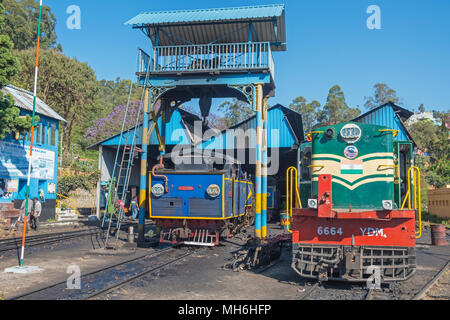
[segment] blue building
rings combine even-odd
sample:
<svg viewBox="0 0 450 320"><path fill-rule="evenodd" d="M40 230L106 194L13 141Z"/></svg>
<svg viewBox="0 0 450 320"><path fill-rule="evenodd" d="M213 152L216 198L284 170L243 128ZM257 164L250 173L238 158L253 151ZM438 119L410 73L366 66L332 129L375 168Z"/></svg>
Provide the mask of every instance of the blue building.
<svg viewBox="0 0 450 320"><path fill-rule="evenodd" d="M59 121L66 121L41 100L37 97L36 106L36 113L40 119L35 129L34 138L30 187L30 196L39 198L42 203L42 212L41 216L44 221L55 217L57 184L58 161ZM18 137L11 135L0 141L0 207L5 211L19 209L25 197L30 148L30 132L24 136ZM2 93L11 95L14 99L15 106L19 108L21 116L32 115L33 105L33 93L9 84L1 89Z"/></svg>
<svg viewBox="0 0 450 320"><path fill-rule="evenodd" d="M99 151L99 163L98 167L101 173L100 181L97 186L97 216L101 218L101 210L105 208L106 202L106 192L108 181L112 177L115 161L116 154L118 148L122 148L120 152L119 159L121 159L124 145L132 145L133 137L138 142L136 146L141 149L141 145L143 127L152 127L153 120L149 119L146 126L141 123L137 126L136 137L134 133L135 128L132 128L123 134L122 139L120 133L107 138L89 147L91 149ZM197 116L179 108L173 110L165 126L167 130L164 141L169 153L175 146L193 146L201 141L203 133L210 128L202 124L202 120ZM151 169L157 162L157 156L159 156L159 144L156 131L153 131L149 138L147 168ZM137 191L140 181L141 163L137 157L133 161L131 168L129 187L128 189L129 195ZM159 117L157 121L159 126L162 126L162 117ZM119 173L117 169L115 173L116 180Z"/></svg>

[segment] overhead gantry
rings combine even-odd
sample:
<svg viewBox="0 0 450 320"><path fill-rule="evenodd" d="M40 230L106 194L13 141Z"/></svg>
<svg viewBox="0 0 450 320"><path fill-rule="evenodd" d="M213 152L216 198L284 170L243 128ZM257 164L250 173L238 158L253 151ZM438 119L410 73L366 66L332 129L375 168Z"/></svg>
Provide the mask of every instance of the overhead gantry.
<svg viewBox="0 0 450 320"><path fill-rule="evenodd" d="M256 137L256 197L255 237L264 238L267 234L267 135L265 131L267 118L267 99L275 94L275 70L272 52L286 50L285 15L285 5L266 5L246 7L152 12L142 13L125 23L142 31L151 41L151 49L148 54L143 49L138 49L138 63L137 74L139 85L145 89L141 165L139 229L139 238L143 240L146 206L147 174L147 157L149 138L153 130L157 131L161 156L165 154L165 145L166 125L173 110L191 99L200 99L199 108L204 119L208 118L213 98L234 98L248 103L256 113L257 120ZM148 127L150 115L154 120L161 114L163 123L159 129L156 121L152 121L152 127ZM156 112L155 105L160 100L160 108Z"/></svg>

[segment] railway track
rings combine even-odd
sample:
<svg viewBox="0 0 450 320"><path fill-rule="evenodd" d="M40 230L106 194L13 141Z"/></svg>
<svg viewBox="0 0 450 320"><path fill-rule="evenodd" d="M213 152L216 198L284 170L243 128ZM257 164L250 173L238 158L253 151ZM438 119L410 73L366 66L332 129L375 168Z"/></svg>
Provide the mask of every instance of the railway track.
<svg viewBox="0 0 450 320"><path fill-rule="evenodd" d="M448 300L450 297L450 285L449 281L450 277L450 259L432 279L425 284L421 289L412 296L404 293L399 296L392 293L390 289L386 290L382 289L368 289L361 286L355 287L357 286L344 283L340 284L324 284L329 287L322 286L318 281L308 287L304 287L304 292L300 295L299 300L305 300L314 299L314 297L321 296L332 297L338 300L345 296L345 294L352 295L354 299L358 299L367 300L388 300L400 298L406 300L438 299L444 299ZM441 289L444 288L444 294L434 295L430 293L436 286L440 286Z"/></svg>
<svg viewBox="0 0 450 320"><path fill-rule="evenodd" d="M29 236L26 239L26 246L30 247L49 244L66 240L68 240L85 236L96 235L103 234L104 230L97 228L91 229L78 231L68 232L64 232L48 234L41 235ZM22 238L12 238L10 239L4 239L0 240L0 252L3 252L13 250L20 248L22 242Z"/></svg>
<svg viewBox="0 0 450 320"><path fill-rule="evenodd" d="M441 284L439 283L441 279L446 278L447 282L442 284L445 285L447 289L450 289L450 283L448 283L450 266L450 259L443 268L424 286L421 291L420 291L411 299L414 300L421 300L427 297L433 299L447 299L447 301L450 297L450 292L446 291L446 296L434 296L430 294L430 292L434 286Z"/></svg>
<svg viewBox="0 0 450 320"><path fill-rule="evenodd" d="M163 248L153 252L118 263L81 275L80 280L80 288L76 289L68 290L67 281L61 281L11 298L8 300L46 300L50 299L55 300L88 300L98 298L133 281L143 277L150 273L159 270L193 254L196 250L187 249L183 250L176 249L178 245Z"/></svg>
<svg viewBox="0 0 450 320"><path fill-rule="evenodd" d="M62 232L27 236L26 241L26 246L29 247L50 244L62 241L69 240L81 237L87 236L98 235L102 235L107 230L99 228L92 228L83 230L67 232ZM17 238L0 239L0 252L15 250L21 247L22 239L21 237L15 237ZM121 228L125 228L133 224L124 224Z"/></svg>

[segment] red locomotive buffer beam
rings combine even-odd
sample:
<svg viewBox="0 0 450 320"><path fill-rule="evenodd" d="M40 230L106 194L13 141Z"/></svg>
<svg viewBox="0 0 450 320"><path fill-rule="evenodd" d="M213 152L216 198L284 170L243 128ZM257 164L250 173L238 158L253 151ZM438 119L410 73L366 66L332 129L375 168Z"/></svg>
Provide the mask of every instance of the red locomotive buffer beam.
<svg viewBox="0 0 450 320"><path fill-rule="evenodd" d="M415 246L415 212L410 210L405 211L377 212L359 212L354 219L347 216L353 213L348 213L341 215L336 213L336 218L317 218L317 210L312 209L293 209L293 243L299 243L341 245L350 246L387 246L410 247ZM379 217L385 215L385 219L376 219L370 218L375 216ZM310 214L315 210L315 215Z"/></svg>
<svg viewBox="0 0 450 320"><path fill-rule="evenodd" d="M333 210L332 205L332 179L331 175L319 175L318 192L318 204L317 209L293 209L293 243L338 245L351 246L386 246L409 247L415 246L415 210L357 210L353 212L340 210Z"/></svg>

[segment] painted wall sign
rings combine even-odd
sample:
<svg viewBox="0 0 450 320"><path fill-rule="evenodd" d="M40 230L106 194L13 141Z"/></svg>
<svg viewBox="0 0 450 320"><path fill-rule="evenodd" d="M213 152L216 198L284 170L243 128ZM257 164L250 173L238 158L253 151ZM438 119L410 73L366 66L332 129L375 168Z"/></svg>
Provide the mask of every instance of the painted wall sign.
<svg viewBox="0 0 450 320"><path fill-rule="evenodd" d="M28 168L30 147L15 143L0 141L0 177L17 178L26 178ZM46 180L54 180L55 158L55 152L39 148L33 148L33 160L32 165L31 178Z"/></svg>

